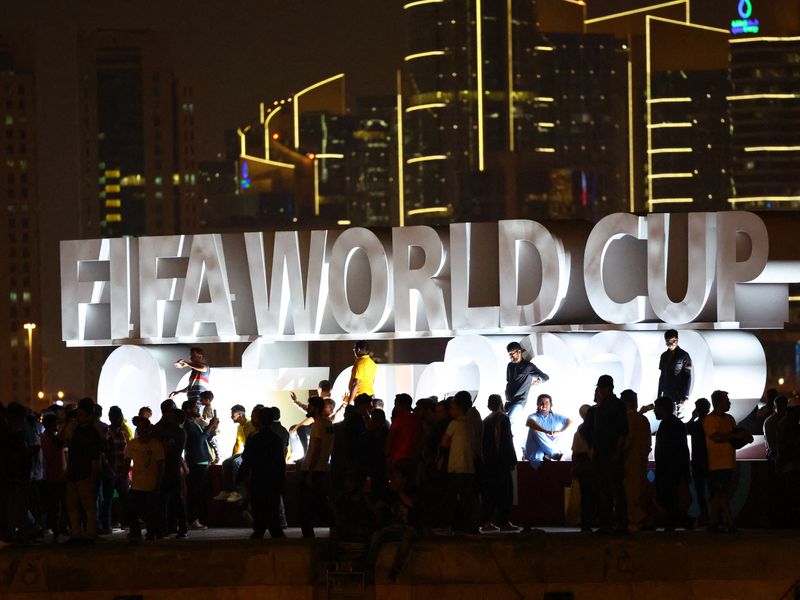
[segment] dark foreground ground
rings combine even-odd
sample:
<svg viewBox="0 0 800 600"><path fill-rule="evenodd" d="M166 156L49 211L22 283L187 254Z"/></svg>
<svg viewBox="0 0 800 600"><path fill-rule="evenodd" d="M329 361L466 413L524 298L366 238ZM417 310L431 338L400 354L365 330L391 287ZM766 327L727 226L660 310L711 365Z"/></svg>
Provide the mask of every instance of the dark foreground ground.
<svg viewBox="0 0 800 600"><path fill-rule="evenodd" d="M711 534L701 531L671 533L650 532L621 537L605 537L565 528L549 528L516 534L436 537L415 542L408 562L395 584L386 577L396 545L384 546L373 575L362 576L360 567L348 559L355 548L335 546L322 528L316 540L302 540L297 529L288 529L289 540L251 541L247 529L214 529L191 533L187 540L170 539L130 546L123 532L111 535L91 547L46 543L0 549L0 599L53 600L240 600L262 598L286 600L327 598L470 599L657 599L672 600L681 598L778 600L800 598L800 537L793 531L744 530L736 534Z"/></svg>

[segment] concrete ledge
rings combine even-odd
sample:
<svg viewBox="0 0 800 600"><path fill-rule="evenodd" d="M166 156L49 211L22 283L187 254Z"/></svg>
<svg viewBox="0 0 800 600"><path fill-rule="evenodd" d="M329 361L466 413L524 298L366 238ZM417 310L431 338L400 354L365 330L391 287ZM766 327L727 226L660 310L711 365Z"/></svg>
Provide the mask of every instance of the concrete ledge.
<svg viewBox="0 0 800 600"><path fill-rule="evenodd" d="M608 538L589 534L561 533L424 540L414 543L408 563L396 584L389 584L386 575L397 546L390 544L382 549L376 569L374 586L367 586L365 598L428 599L445 600L545 598L546 593L561 592L574 599L657 599L695 598L780 599L800 579L800 540L788 532L747 532L735 535L709 535L701 531L675 534L646 533L624 538ZM198 600L240 600L262 597L289 600L325 598L329 539L255 542L196 540L187 543L168 541L134 547L111 543L90 547L34 546L26 548L8 548L0 552L0 600L108 600L123 598Z"/></svg>

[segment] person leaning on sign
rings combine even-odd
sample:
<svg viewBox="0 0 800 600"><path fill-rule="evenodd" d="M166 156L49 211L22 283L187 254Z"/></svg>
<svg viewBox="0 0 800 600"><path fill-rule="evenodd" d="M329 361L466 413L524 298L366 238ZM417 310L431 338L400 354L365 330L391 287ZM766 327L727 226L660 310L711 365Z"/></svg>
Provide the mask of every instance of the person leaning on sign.
<svg viewBox="0 0 800 600"><path fill-rule="evenodd" d="M664 335L667 350L661 354L659 366L660 374L657 394L657 398L666 397L670 398L675 402L678 416L682 415L682 406L688 398L691 386L692 368L692 363L690 355L678 345L679 340L678 333L675 329L669 329Z"/></svg>
<svg viewBox="0 0 800 600"><path fill-rule="evenodd" d="M364 340L355 342L353 350L355 358L348 387L348 394L345 398L346 404L351 404L357 395L364 394L374 397L374 391L373 387L377 366L370 356L369 351L368 343Z"/></svg>

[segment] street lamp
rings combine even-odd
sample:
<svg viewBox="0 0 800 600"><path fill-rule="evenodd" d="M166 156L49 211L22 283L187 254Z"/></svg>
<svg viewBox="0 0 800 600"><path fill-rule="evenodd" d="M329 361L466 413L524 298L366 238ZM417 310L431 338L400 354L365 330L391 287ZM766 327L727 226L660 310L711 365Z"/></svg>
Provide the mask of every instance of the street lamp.
<svg viewBox="0 0 800 600"><path fill-rule="evenodd" d="M33 400L34 392L33 394L34 386L33 363L33 352L32 343L33 331L36 327L35 323L30 322L24 324L23 328L27 331L28 345L29 379L29 397Z"/></svg>

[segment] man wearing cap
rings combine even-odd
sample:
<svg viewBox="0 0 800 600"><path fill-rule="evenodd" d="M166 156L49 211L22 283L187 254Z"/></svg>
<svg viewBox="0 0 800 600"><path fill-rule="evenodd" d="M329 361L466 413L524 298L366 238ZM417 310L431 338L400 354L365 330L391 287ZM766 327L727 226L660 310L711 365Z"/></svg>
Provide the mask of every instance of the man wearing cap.
<svg viewBox="0 0 800 600"><path fill-rule="evenodd" d="M596 484L597 517L600 533L627 533L627 506L623 483L624 473L624 449L628 433L628 423L624 403L613 393L614 385L613 378L608 374L599 377L595 392L595 404L590 410L584 423L585 427L584 435L592 453L592 468Z"/></svg>
<svg viewBox="0 0 800 600"><path fill-rule="evenodd" d="M678 416L681 417L681 407L688 398L691 386L692 364L690 355L678 345L678 332L674 329L669 329L664 335L667 350L661 354L659 366L660 372L657 395L658 398L666 396L672 399L676 404Z"/></svg>
<svg viewBox="0 0 800 600"><path fill-rule="evenodd" d="M509 418L511 423L512 434L520 433L524 418L524 410L531 385L535 385L549 380L549 376L542 371L528 359L524 357L525 349L517 342L512 342L507 345L507 350L510 361L507 366L505 397L505 411Z"/></svg>

